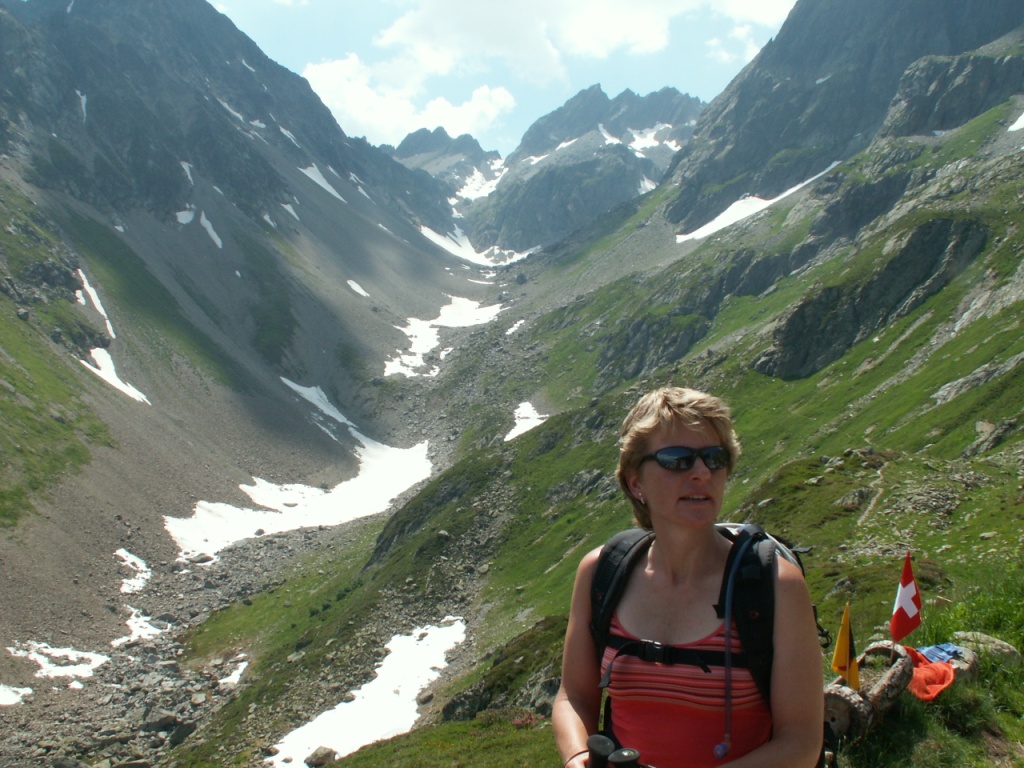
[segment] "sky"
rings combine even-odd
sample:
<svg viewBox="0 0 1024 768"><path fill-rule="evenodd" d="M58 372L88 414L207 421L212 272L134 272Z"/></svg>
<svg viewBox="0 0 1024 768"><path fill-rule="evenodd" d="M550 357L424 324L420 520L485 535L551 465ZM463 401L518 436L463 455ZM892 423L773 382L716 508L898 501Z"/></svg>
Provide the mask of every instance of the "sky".
<svg viewBox="0 0 1024 768"><path fill-rule="evenodd" d="M415 129L443 127L452 137L470 132L486 150L498 150L504 158L515 149L528 126L584 89L599 83L610 98L629 88L641 96L670 86L708 102L716 96L781 26L796 0L452 0L209 0L272 59L307 79L348 135L366 137L372 144L397 144Z"/></svg>

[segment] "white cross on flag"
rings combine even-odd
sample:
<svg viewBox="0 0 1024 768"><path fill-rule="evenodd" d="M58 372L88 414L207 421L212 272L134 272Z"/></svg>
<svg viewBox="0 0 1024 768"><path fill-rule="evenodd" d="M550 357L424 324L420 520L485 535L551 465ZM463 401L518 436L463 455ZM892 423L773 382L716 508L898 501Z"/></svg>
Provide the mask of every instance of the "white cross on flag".
<svg viewBox="0 0 1024 768"><path fill-rule="evenodd" d="M891 634L894 642L898 642L921 624L921 599L912 570L910 553L907 552L893 610L890 626Z"/></svg>

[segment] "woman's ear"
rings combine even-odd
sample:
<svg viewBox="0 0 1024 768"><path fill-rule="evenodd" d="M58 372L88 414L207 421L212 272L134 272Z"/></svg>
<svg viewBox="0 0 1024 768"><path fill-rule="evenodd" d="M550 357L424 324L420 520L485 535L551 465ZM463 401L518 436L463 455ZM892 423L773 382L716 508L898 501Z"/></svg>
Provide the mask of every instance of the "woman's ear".
<svg viewBox="0 0 1024 768"><path fill-rule="evenodd" d="M632 469L625 472L625 477L627 485L632 496L643 504L646 504L646 499L640 484L638 469Z"/></svg>

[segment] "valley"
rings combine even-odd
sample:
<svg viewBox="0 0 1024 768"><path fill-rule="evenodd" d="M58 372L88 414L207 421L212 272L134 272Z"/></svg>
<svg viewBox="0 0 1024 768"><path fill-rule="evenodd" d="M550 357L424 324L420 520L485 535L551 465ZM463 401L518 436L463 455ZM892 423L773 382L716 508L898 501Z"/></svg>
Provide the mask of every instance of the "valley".
<svg viewBox="0 0 1024 768"><path fill-rule="evenodd" d="M862 3L850 24L842 0L801 0L776 39L708 106L673 91L609 98L595 85L538 121L503 165L469 138L425 130L392 149L345 135L302 79L277 65L203 0L154 0L148 14L112 1L0 0L0 733L0 764L100 768L282 764L281 740L369 683L391 637L461 618L466 634L417 701L420 719L412 733L343 758L338 765L450 765L451 752L474 746L474 765L554 764L549 721L573 576L579 557L631 522L613 477L620 419L645 390L670 382L707 389L730 402L745 451L726 495L726 518L755 521L804 548L809 584L823 623L834 630L849 600L858 644L884 636L900 562L912 551L926 606L919 644L976 629L1024 646L1019 590L1024 464L1021 419L1022 184L1024 180L1024 18L1013 0L971 14L955 2ZM933 710L906 699L867 741L846 746L844 765L1016 766L1022 761L1021 669L986 659L982 678ZM494 194L456 196L484 179Z"/></svg>

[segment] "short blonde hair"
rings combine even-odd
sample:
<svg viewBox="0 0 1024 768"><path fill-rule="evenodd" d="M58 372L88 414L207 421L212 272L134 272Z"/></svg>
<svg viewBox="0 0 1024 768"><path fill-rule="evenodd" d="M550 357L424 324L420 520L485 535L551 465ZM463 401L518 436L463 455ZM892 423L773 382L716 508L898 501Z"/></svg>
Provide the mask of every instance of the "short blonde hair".
<svg viewBox="0 0 1024 768"><path fill-rule="evenodd" d="M742 450L733 426L730 408L722 399L701 391L680 387L663 387L647 393L634 406L624 420L620 432L620 451L616 478L633 507L636 524L642 528L650 530L652 526L649 509L629 490L627 473L636 470L649 452L649 440L655 433L668 430L680 425L690 427L710 426L731 455L727 471L730 475Z"/></svg>

